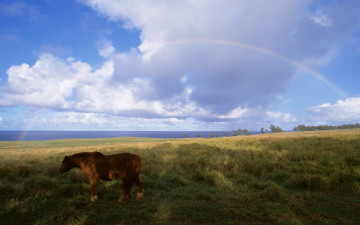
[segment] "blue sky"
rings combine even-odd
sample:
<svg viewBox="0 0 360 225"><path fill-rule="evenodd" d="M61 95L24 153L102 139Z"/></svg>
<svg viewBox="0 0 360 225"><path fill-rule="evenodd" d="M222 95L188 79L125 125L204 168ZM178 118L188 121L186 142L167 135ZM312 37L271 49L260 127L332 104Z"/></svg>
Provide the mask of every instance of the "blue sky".
<svg viewBox="0 0 360 225"><path fill-rule="evenodd" d="M356 0L312 0L274 1L269 5L265 0L243 1L221 1L213 0L199 1L84 0L64 1L56 0L12 1L2 0L0 4L0 130L230 130L239 128L253 130L259 130L273 124L289 130L298 125L336 125L360 122L360 2Z"/></svg>

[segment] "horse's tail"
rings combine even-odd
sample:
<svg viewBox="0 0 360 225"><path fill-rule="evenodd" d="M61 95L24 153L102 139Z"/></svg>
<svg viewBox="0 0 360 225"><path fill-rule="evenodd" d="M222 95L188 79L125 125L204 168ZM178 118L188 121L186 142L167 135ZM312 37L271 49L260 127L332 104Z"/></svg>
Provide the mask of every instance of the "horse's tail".
<svg viewBox="0 0 360 225"><path fill-rule="evenodd" d="M135 163L135 172L137 175L140 174L141 170L141 160L139 156L136 156Z"/></svg>
<svg viewBox="0 0 360 225"><path fill-rule="evenodd" d="M137 188L137 201L142 201L143 197L143 191L141 182L139 178L139 177L138 173L135 178L135 180Z"/></svg>
<svg viewBox="0 0 360 225"><path fill-rule="evenodd" d="M138 175L136 175L135 180L135 182L137 186L142 184L141 183L141 182Z"/></svg>

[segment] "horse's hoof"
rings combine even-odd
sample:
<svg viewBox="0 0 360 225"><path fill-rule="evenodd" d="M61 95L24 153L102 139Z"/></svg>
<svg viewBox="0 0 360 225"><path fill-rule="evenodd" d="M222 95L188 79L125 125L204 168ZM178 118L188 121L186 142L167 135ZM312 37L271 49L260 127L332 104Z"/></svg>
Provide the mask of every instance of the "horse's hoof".
<svg viewBox="0 0 360 225"><path fill-rule="evenodd" d="M143 193L137 193L137 201L139 202L143 200Z"/></svg>
<svg viewBox="0 0 360 225"><path fill-rule="evenodd" d="M91 202L97 201L98 200L98 196L96 194L95 196L91 196L90 201L91 199Z"/></svg>

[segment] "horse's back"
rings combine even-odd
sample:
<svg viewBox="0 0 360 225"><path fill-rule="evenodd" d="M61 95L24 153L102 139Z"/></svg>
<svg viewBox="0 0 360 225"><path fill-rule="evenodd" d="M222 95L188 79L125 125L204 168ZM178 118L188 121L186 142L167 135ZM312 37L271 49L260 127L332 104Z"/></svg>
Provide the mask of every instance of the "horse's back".
<svg viewBox="0 0 360 225"><path fill-rule="evenodd" d="M133 177L139 174L141 170L141 161L139 156L129 153L118 153L120 154L107 155L103 155L99 157L95 160L96 162L96 170L100 179L107 180L112 180L118 177L122 177L121 178L129 176Z"/></svg>
<svg viewBox="0 0 360 225"><path fill-rule="evenodd" d="M139 156L134 154L128 153L118 153L120 154L108 155L107 157L113 158L117 168L120 168L124 166L129 170L138 174L141 172L141 160Z"/></svg>

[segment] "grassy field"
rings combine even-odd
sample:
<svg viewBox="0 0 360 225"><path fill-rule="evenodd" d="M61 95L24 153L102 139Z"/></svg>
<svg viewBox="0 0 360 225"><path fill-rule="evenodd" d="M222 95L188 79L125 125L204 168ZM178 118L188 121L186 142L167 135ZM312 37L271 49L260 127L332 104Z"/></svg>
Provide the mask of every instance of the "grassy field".
<svg viewBox="0 0 360 225"><path fill-rule="evenodd" d="M360 129L351 130L271 134L207 139L172 139L119 138L99 139L75 139L33 142L0 142L0 224L360 224ZM120 180L99 183L99 201L90 203L90 186L81 171L75 169L62 175L57 174L64 156L84 151L97 151L107 154L129 152L141 155L143 168L140 178L143 182L144 194L144 202L136 203L135 190L131 193L133 197L123 204L118 203Z"/></svg>

